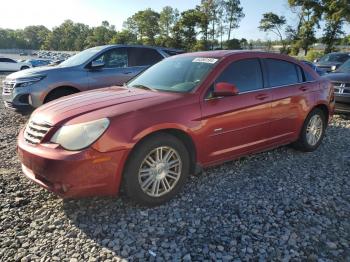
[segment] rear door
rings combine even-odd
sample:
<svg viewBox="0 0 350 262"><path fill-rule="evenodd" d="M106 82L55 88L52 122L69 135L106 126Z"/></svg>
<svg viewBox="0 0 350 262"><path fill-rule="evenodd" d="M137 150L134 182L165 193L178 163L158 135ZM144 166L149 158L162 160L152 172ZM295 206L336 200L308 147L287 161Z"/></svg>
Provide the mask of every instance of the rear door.
<svg viewBox="0 0 350 262"><path fill-rule="evenodd" d="M272 89L272 112L273 120L271 124L270 144L287 142L294 139L298 136L300 128L303 123L305 116L313 104L313 98L312 91L317 83L310 81L305 81L305 76L302 68L296 64L285 60L268 58L263 60L263 62L268 82L268 88Z"/></svg>
<svg viewBox="0 0 350 262"><path fill-rule="evenodd" d="M264 90L263 77L260 60L256 58L250 58L232 62L221 74L214 83L225 82L233 84L238 88L240 93L236 96L224 97L212 97L213 86L202 103L202 109L203 131L206 138L202 151L207 155L202 156L211 163L218 162L266 147L266 139L270 131L271 105L271 98L270 90Z"/></svg>
<svg viewBox="0 0 350 262"><path fill-rule="evenodd" d="M132 75L132 71L128 65L128 52L127 48L115 48L107 51L97 57L94 61L102 62L105 64L103 68L90 70L88 71L89 83L89 88L92 89L113 86L118 85L122 85L130 79Z"/></svg>

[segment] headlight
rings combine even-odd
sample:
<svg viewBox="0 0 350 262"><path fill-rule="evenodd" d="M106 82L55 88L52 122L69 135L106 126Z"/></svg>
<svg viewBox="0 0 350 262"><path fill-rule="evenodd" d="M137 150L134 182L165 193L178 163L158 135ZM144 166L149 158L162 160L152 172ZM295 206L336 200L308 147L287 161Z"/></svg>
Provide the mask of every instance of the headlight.
<svg viewBox="0 0 350 262"><path fill-rule="evenodd" d="M108 127L110 122L107 118L103 118L98 120L79 124L63 126L54 134L50 141L54 143L59 144L65 149L74 151L83 149L89 146L97 140L104 132Z"/></svg>
<svg viewBox="0 0 350 262"><path fill-rule="evenodd" d="M47 76L36 76L38 77L26 78L16 80L16 84L15 87L26 87L31 85L35 83L40 81L46 77Z"/></svg>

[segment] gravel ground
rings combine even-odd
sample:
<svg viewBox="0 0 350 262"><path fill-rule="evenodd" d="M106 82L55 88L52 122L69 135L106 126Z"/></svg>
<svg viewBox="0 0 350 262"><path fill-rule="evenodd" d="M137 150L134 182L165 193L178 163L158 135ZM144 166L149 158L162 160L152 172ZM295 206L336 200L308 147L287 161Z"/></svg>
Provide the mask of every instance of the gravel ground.
<svg viewBox="0 0 350 262"><path fill-rule="evenodd" d="M27 118L5 109L0 100L0 119L1 123L0 142L0 197L0 261L118 261L124 259L132 261L200 260L245 261L251 260L260 261L280 260L287 261L350 261L350 121L337 116L332 122L322 146L314 153L300 153L288 147L284 147L212 168L200 175L191 177L181 195L167 204L156 208L148 209L134 205L124 198L106 198L64 201L28 181L22 174L16 155L16 134Z"/></svg>

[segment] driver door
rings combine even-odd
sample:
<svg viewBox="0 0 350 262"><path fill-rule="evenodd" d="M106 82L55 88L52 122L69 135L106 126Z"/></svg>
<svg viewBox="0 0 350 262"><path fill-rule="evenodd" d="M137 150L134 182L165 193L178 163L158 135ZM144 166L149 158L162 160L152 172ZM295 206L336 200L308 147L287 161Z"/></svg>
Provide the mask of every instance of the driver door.
<svg viewBox="0 0 350 262"><path fill-rule="evenodd" d="M104 67L96 69L91 69L88 71L89 83L89 89L99 88L113 86L118 86L122 85L133 77L133 69L128 67L128 55L127 48L115 48L110 50L109 50L102 54L93 61L95 61L104 63Z"/></svg>
<svg viewBox="0 0 350 262"><path fill-rule="evenodd" d="M252 59L245 59L233 62L226 68L216 80L214 84L221 82L229 83L234 85L239 89L239 94L235 96L217 97L213 97L213 85L202 104L202 118L204 125L203 131L205 132L206 142L202 150L206 155L202 157L211 163L220 162L264 148L267 144L266 141L269 135L271 118L271 91L263 88L263 83L262 68L259 59L254 58Z"/></svg>

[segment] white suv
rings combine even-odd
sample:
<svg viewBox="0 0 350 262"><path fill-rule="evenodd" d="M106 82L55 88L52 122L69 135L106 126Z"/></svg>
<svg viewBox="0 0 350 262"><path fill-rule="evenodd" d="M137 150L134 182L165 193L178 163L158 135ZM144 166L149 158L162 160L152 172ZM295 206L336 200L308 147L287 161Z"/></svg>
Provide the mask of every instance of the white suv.
<svg viewBox="0 0 350 262"><path fill-rule="evenodd" d="M8 58L1 58L0 56L0 71L18 71L30 68L31 66L30 64L25 62L21 62Z"/></svg>

